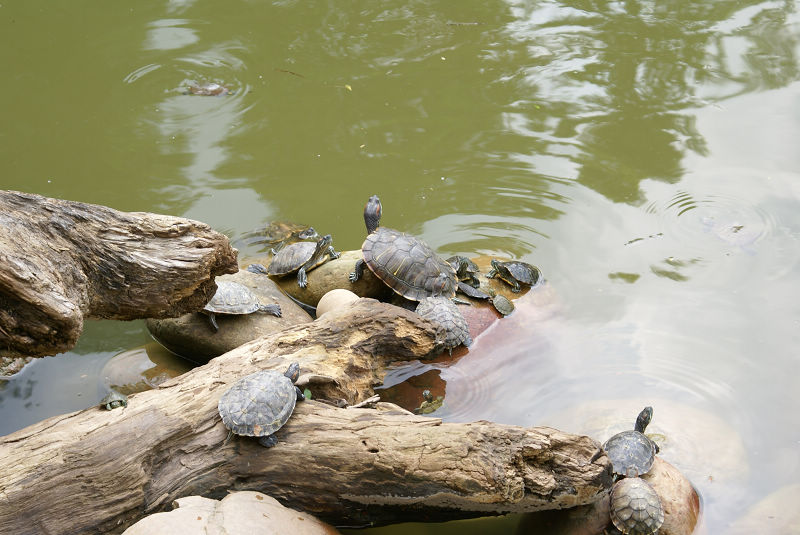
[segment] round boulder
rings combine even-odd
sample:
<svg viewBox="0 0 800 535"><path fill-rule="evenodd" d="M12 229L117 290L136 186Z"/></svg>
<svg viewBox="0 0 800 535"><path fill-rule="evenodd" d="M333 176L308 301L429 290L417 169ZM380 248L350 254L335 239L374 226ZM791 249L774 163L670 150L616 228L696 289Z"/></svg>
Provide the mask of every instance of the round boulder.
<svg viewBox="0 0 800 535"><path fill-rule="evenodd" d="M322 296L317 306L316 314L318 318L331 310L339 309L359 299L359 296L351 291L343 289L333 289Z"/></svg>

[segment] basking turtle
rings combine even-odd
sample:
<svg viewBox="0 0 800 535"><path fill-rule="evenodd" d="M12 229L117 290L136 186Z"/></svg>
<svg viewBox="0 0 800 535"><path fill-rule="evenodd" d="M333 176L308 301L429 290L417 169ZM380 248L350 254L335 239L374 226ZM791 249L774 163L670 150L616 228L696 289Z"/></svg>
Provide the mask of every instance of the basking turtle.
<svg viewBox="0 0 800 535"><path fill-rule="evenodd" d="M419 239L396 230L379 226L382 209L378 195L372 195L364 208L364 219L368 234L362 246L363 259L357 262L349 278L351 282L355 282L361 277L365 264L377 277L398 294L412 301L419 301L425 297L440 296L454 298L458 282L453 267L437 255L426 243Z"/></svg>
<svg viewBox="0 0 800 535"><path fill-rule="evenodd" d="M480 272L478 266L471 260L466 257L457 255L449 257L446 261L454 268L458 280L466 283L474 288L478 288L480 284L477 274Z"/></svg>
<svg viewBox="0 0 800 535"><path fill-rule="evenodd" d="M259 443L265 447L271 447L278 443L274 433L286 423L291 415L297 402L305 399L303 393L294 383L299 375L299 364L293 361L284 374L271 370L253 373L238 380L223 394L218 403L218 410L224 424L230 430L226 442L233 434L258 437Z"/></svg>
<svg viewBox="0 0 800 535"><path fill-rule="evenodd" d="M651 421L653 414L653 408L648 406L643 409L637 417L634 429L621 432L614 435L603 444L603 448L611 461L614 473L623 477L637 477L649 472L655 460L655 456L658 451L658 446L643 433Z"/></svg>
<svg viewBox="0 0 800 535"><path fill-rule="evenodd" d="M616 528L626 535L648 535L656 533L664 521L664 511L660 498L651 485L641 478L623 478L616 482L612 488L610 498L610 514L612 522Z"/></svg>
<svg viewBox="0 0 800 535"><path fill-rule="evenodd" d="M498 312L504 316L511 314L515 309L515 307L509 299L502 295L496 295L491 298L491 302L494 307Z"/></svg>
<svg viewBox="0 0 800 535"><path fill-rule="evenodd" d="M453 348L461 344L468 347L472 342L466 320L451 299L441 296L421 298L415 312L440 327L444 345L451 354Z"/></svg>
<svg viewBox="0 0 800 535"><path fill-rule="evenodd" d="M311 242L300 242L291 244L284 247L276 254L268 268L268 274L272 276L280 276L297 272L298 285L302 288L307 287L307 272L330 259L335 259L340 256L331 245L332 239L329 233L315 243Z"/></svg>
<svg viewBox="0 0 800 535"><path fill-rule="evenodd" d="M505 262L494 259L491 262L492 270L487 274L487 278L492 278L498 276L507 283L512 286L512 292L517 293L521 291L521 285L533 286L538 283L541 277L541 272L536 266L520 261L511 261Z"/></svg>
<svg viewBox="0 0 800 535"><path fill-rule="evenodd" d="M280 317L281 311L279 304L261 305L254 293L242 284L233 281L219 280L217 284L217 292L201 311L209 317L211 325L215 331L219 330L215 316L216 314L239 315L250 314L256 312L265 312Z"/></svg>
<svg viewBox="0 0 800 535"><path fill-rule="evenodd" d="M430 390L426 389L422 393L424 400L418 408L413 411L417 414L429 414L436 411L442 406L444 398L443 396L437 396L435 400Z"/></svg>
<svg viewBox="0 0 800 535"><path fill-rule="evenodd" d="M100 406L108 410L112 410L119 407L127 407L128 403L127 396L115 390L111 389L107 395L100 401Z"/></svg>

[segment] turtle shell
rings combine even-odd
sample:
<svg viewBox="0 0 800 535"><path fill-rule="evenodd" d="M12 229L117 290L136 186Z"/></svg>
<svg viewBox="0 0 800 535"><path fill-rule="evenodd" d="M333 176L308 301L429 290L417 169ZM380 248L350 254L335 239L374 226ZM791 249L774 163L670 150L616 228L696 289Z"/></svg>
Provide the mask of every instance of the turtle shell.
<svg viewBox="0 0 800 535"><path fill-rule="evenodd" d="M515 309L514 305L509 299L502 295L495 295L491 300L494 307L498 312L504 316L511 314Z"/></svg>
<svg viewBox="0 0 800 535"><path fill-rule="evenodd" d="M249 314L255 312L260 309L260 304L255 294L245 286L239 283L231 281L217 280L217 292L206 305L203 310L207 312L222 314Z"/></svg>
<svg viewBox="0 0 800 535"><path fill-rule="evenodd" d="M416 310L419 315L435 323L441 330L445 347L449 350L460 345L469 346L472 342L469 332L468 325L465 319L457 307L449 298L438 296L436 297L426 297L420 300Z"/></svg>
<svg viewBox="0 0 800 535"><path fill-rule="evenodd" d="M317 242L297 242L284 247L275 255L270 264L268 270L268 275L284 275L292 273L300 269L311 257L317 246ZM325 255L320 259L328 259Z"/></svg>
<svg viewBox="0 0 800 535"><path fill-rule="evenodd" d="M611 437L602 446L611 461L614 473L626 477L636 477L647 473L651 468L655 460L656 450L654 443L641 432L634 430L626 430Z"/></svg>
<svg viewBox="0 0 800 535"><path fill-rule="evenodd" d="M222 396L218 404L218 409L224 425L234 433L240 435L260 437L270 435L282 427L290 417L295 407L297 399L296 389L292 381L282 373L270 369L248 375L235 382Z"/></svg>
<svg viewBox="0 0 800 535"><path fill-rule="evenodd" d="M624 478L615 483L611 490L610 503L610 512L612 524L624 534L637 535L649 535L655 533L662 525L664 521L664 511L659 497L651 485L642 479L638 478Z"/></svg>
<svg viewBox="0 0 800 535"><path fill-rule="evenodd" d="M368 235L362 246L364 260L371 271L398 294L415 302L433 295L440 295L450 299L455 296L457 285L456 274L452 266L442 259L422 240L393 229L381 227Z"/></svg>
<svg viewBox="0 0 800 535"><path fill-rule="evenodd" d="M541 275L540 270L536 267L527 263L519 261L509 261L507 262L497 262L496 264L500 277L509 282L509 278L513 279L520 283L532 286L538 283Z"/></svg>

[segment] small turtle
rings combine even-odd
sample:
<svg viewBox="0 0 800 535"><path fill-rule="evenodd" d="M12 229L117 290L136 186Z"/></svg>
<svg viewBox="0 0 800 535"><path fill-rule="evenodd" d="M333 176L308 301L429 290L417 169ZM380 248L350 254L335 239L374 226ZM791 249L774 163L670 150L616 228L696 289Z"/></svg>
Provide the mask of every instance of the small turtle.
<svg viewBox="0 0 800 535"><path fill-rule="evenodd" d="M441 295L448 298L455 296L458 281L453 267L441 258L423 241L415 237L390 228L379 227L382 209L378 195L372 195L364 208L364 219L368 234L362 245L363 258L358 261L349 277L351 282L356 282L361 276L365 265L380 279L396 293L412 301L419 301L426 297Z"/></svg>
<svg viewBox="0 0 800 535"><path fill-rule="evenodd" d="M107 395L100 401L100 406L107 410L112 410L119 407L127 407L128 403L127 396L115 390L111 389Z"/></svg>
<svg viewBox="0 0 800 535"><path fill-rule="evenodd" d="M504 262L494 259L491 262L492 270L487 274L487 278L492 278L498 276L507 283L512 286L512 292L517 293L521 291L521 285L533 286L538 283L541 277L541 272L536 266L520 261L514 261Z"/></svg>
<svg viewBox="0 0 800 535"><path fill-rule="evenodd" d="M281 318L280 304L261 305L254 293L242 284L233 281L219 280L217 284L217 291L210 301L203 308L202 312L208 316L214 331L219 331L215 316L217 314L239 315L250 314L256 312L265 312Z"/></svg>
<svg viewBox="0 0 800 535"><path fill-rule="evenodd" d="M664 521L664 511L660 498L652 486L643 479L636 477L622 479L616 482L612 488L610 498L610 514L612 522L616 528L626 535L648 535L656 533Z"/></svg>
<svg viewBox="0 0 800 535"><path fill-rule="evenodd" d="M497 311L504 316L507 316L513 312L515 308L513 304L509 299L502 295L495 295L491 300L492 304Z"/></svg>
<svg viewBox="0 0 800 535"><path fill-rule="evenodd" d="M425 389L422 393L424 400L418 408L413 411L417 414L429 414L436 411L442 406L444 398L443 396L437 396L435 399L429 389Z"/></svg>
<svg viewBox="0 0 800 535"><path fill-rule="evenodd" d="M472 343L467 322L451 299L440 296L423 298L419 303L416 309L416 313L425 318L430 320L440 328L445 348L451 353L453 348L461 344L467 347Z"/></svg>
<svg viewBox="0 0 800 535"><path fill-rule="evenodd" d="M194 85L189 86L187 91L183 94L202 96L222 96L231 93L230 89L218 83L212 82Z"/></svg>
<svg viewBox="0 0 800 535"><path fill-rule="evenodd" d="M477 275L480 272L478 266L473 261L466 257L457 255L449 257L446 261L454 268L458 280L466 283L474 288L477 288L481 285Z"/></svg>
<svg viewBox="0 0 800 535"><path fill-rule="evenodd" d="M291 244L284 247L276 254L268 268L268 274L272 276L280 276L297 272L298 285L302 288L307 287L307 272L330 259L339 258L340 254L336 252L331 244L332 238L329 233L315 243L311 242L300 242Z"/></svg>
<svg viewBox="0 0 800 535"><path fill-rule="evenodd" d="M658 446L643 433L652 418L653 408L648 406L643 409L637 417L634 430L629 430L618 433L611 437L603 444L603 448L611 461L614 473L619 476L626 477L637 477L649 472L655 460L655 456L658 451Z"/></svg>
<svg viewBox="0 0 800 535"><path fill-rule="evenodd" d="M230 430L225 442L231 438L232 434L258 437L259 444L268 448L278 443L274 433L286 423L294 410L296 402L305 400L303 392L294 383L298 379L300 369L298 362L292 362L284 374L271 370L253 373L238 380L223 394L218 403L218 410L224 424Z"/></svg>

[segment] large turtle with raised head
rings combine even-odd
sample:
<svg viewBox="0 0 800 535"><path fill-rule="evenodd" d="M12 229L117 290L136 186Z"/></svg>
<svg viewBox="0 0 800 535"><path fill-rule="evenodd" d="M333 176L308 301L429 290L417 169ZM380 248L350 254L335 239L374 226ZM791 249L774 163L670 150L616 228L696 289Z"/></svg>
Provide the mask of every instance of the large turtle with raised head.
<svg viewBox="0 0 800 535"><path fill-rule="evenodd" d="M210 323L215 332L219 330L215 315L244 315L256 312L265 312L281 318L281 310L279 304L262 305L255 294L247 287L234 281L218 280L216 293L201 311L209 317Z"/></svg>
<svg viewBox="0 0 800 535"><path fill-rule="evenodd" d="M238 380L223 394L218 403L218 410L224 424L230 431L226 439L226 443L233 434L258 437L259 444L268 448L278 443L274 433L286 423L291 415L297 402L305 399L303 392L294 384L299 376L299 363L293 361L283 374L273 370L260 371L246 376Z"/></svg>
<svg viewBox="0 0 800 535"><path fill-rule="evenodd" d="M658 445L643 434L652 419L653 413L653 408L649 406L643 409L637 417L633 430L627 430L616 434L610 438L603 444L603 448L611 461L614 473L619 476L626 477L638 477L648 472L654 463L656 454L659 450Z"/></svg>
<svg viewBox="0 0 800 535"><path fill-rule="evenodd" d="M487 278L499 277L507 283L512 286L512 292L519 293L522 285L531 286L535 285L541 280L541 272L537 267L522 261L509 261L505 262L494 259L491 262L492 269L487 274Z"/></svg>
<svg viewBox="0 0 800 535"><path fill-rule="evenodd" d="M333 249L332 238L329 233L316 242L299 242L288 245L279 250L269 265L268 272L269 276L281 276L297 272L297 284L302 288L307 287L307 272L329 260L339 258L340 254Z"/></svg>
<svg viewBox="0 0 800 535"><path fill-rule="evenodd" d="M457 287L457 280L455 271L449 263L442 259L423 241L415 237L393 229L379 226L382 208L378 195L372 195L364 208L364 219L368 234L362 246L363 259L358 260L349 278L351 282L356 282L361 276L365 265L380 279L396 293L412 301L419 301L425 297L438 296L454 298Z"/></svg>

